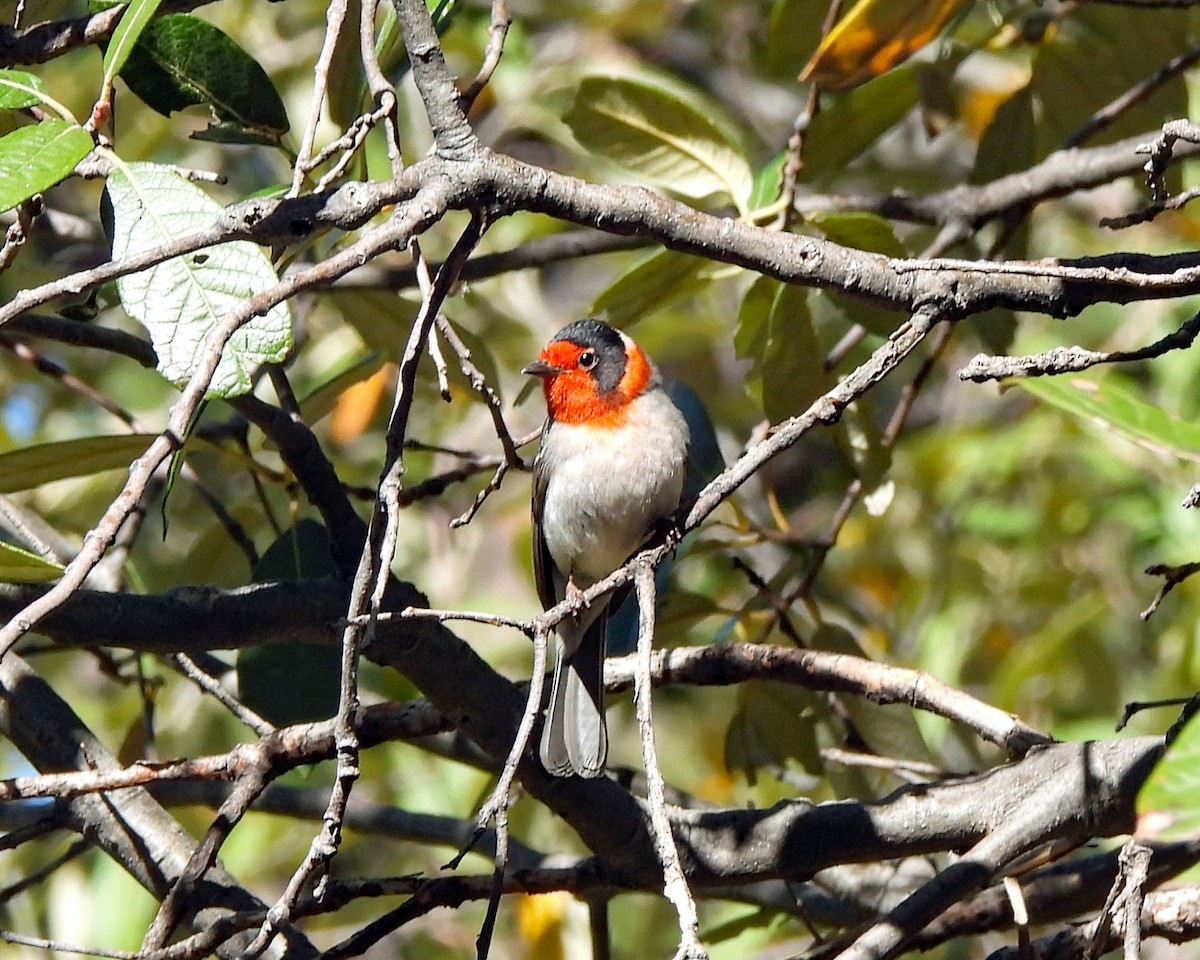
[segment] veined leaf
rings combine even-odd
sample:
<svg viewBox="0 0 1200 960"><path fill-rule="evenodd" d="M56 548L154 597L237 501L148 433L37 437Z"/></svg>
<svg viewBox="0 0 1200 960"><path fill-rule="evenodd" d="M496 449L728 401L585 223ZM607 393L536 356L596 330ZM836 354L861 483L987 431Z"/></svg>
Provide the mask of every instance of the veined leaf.
<svg viewBox="0 0 1200 960"><path fill-rule="evenodd" d="M111 469L125 468L145 451L157 435L151 434L121 434L123 435L89 437L35 445L0 454L0 494L32 489L48 483L64 479L89 475Z"/></svg>
<svg viewBox="0 0 1200 960"><path fill-rule="evenodd" d="M970 0L859 0L828 34L801 73L800 80L811 80L830 91L848 90L878 76L901 63L934 38L951 19L967 6Z"/></svg>
<svg viewBox="0 0 1200 960"><path fill-rule="evenodd" d="M0 139L0 212L11 209L32 196L53 186L71 174L75 167L94 147L92 138L81 126L58 119L47 119L35 125L19 127Z"/></svg>
<svg viewBox="0 0 1200 960"><path fill-rule="evenodd" d="M746 211L753 184L753 173L731 133L712 119L714 111L697 95L643 79L596 76L583 79L573 105L564 118L583 147L646 180L691 199L701 199L717 194L728 194L742 212Z"/></svg>
<svg viewBox="0 0 1200 960"><path fill-rule="evenodd" d="M152 19L162 0L131 0L112 35L104 56L104 82L106 87L123 68L136 43Z"/></svg>
<svg viewBox="0 0 1200 960"><path fill-rule="evenodd" d="M41 80L33 74L22 71L3 69L0 73L0 108L9 109L22 109L44 101L45 87Z"/></svg>
<svg viewBox="0 0 1200 960"><path fill-rule="evenodd" d="M27 551L4 542L0 542L0 582L15 583L37 583L50 581L58 578L62 572L62 567Z"/></svg>
<svg viewBox="0 0 1200 960"><path fill-rule="evenodd" d="M175 383L186 383L196 368L205 339L226 313L277 282L276 272L267 255L253 243L238 240L172 260L118 279L118 291L127 313L147 327L159 359L159 371ZM211 225L222 209L218 202L165 166L148 163L131 163L109 177L107 188L113 211L113 257L119 259L162 247L179 237ZM209 389L209 396L234 396L251 390L253 370L260 364L285 360L292 347L291 315L285 302L243 324L228 342Z"/></svg>
<svg viewBox="0 0 1200 960"><path fill-rule="evenodd" d="M254 59L225 33L205 21L187 14L167 14L153 21L146 27L129 55L121 76L132 91L149 106L164 115L197 104L209 104L220 124L231 124L273 136L275 142L289 127L285 106L266 73Z"/></svg>
<svg viewBox="0 0 1200 960"><path fill-rule="evenodd" d="M1096 426L1159 454L1200 462L1200 426L1174 418L1160 408L1144 402L1125 389L1110 382L1101 383L1078 377L1047 377L1043 378L1013 378L1006 382L1020 387L1052 405Z"/></svg>

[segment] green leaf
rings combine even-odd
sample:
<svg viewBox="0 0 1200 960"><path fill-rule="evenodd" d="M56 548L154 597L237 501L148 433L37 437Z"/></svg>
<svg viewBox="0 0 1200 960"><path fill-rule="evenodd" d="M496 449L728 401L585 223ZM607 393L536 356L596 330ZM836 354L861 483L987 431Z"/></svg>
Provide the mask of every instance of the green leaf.
<svg viewBox="0 0 1200 960"><path fill-rule="evenodd" d="M56 119L47 119L36 125L19 127L0 139L0 212L11 209L36 194L50 188L70 175L78 163L92 150L94 145L91 136L81 126Z"/></svg>
<svg viewBox="0 0 1200 960"><path fill-rule="evenodd" d="M198 104L206 104L211 107L218 121L273 135L274 142L290 127L282 100L262 67L227 35L207 22L186 14L170 14L158 18L148 25L130 54L121 75L131 90L151 108L165 115Z"/></svg>
<svg viewBox="0 0 1200 960"><path fill-rule="evenodd" d="M0 542L0 582L13 583L38 583L52 581L60 576L63 568L32 553L4 542Z"/></svg>
<svg viewBox="0 0 1200 960"><path fill-rule="evenodd" d="M841 173L845 166L896 124L918 103L920 94L917 73L910 63L887 73L852 91L838 96L816 116L810 128L805 157L805 175Z"/></svg>
<svg viewBox="0 0 1200 960"><path fill-rule="evenodd" d="M279 135L273 132L264 132L259 128L246 127L234 121L224 121L210 124L201 130L192 131L189 135L190 140L230 144L274 147L279 145Z"/></svg>
<svg viewBox="0 0 1200 960"><path fill-rule="evenodd" d="M21 109L35 105L44 101L45 87L41 80L35 75L22 71L3 69L0 73L0 108L9 109Z"/></svg>
<svg viewBox="0 0 1200 960"><path fill-rule="evenodd" d="M573 105L564 118L581 145L642 179L697 201L718 194L728 194L742 212L746 212L753 184L753 173L733 135L712 119L717 110L697 94L650 80L593 75L582 80Z"/></svg>
<svg viewBox="0 0 1200 960"><path fill-rule="evenodd" d="M127 313L147 327L159 359L159 372L175 383L186 383L196 368L202 343L224 315L249 298L278 283L276 272L265 252L250 242L236 241L170 260L118 280L118 291ZM107 189L113 210L113 258L120 259L164 246L177 238L210 226L223 209L215 200L165 166L132 162L109 177ZM227 344L207 395L222 397L237 395L251 390L253 370L263 363L283 361L290 352L293 343L290 310L284 302L242 324Z"/></svg>
<svg viewBox="0 0 1200 960"><path fill-rule="evenodd" d="M1005 382L1018 386L1048 403L1099 428L1159 454L1200 463L1200 426L1177 419L1158 407L1144 402L1122 387L1110 381L1097 382L1078 377L1013 378Z"/></svg>
<svg viewBox="0 0 1200 960"><path fill-rule="evenodd" d="M145 451L155 438L156 434L124 434L112 436L99 436L47 443L23 448L0 454L0 494L32 489L54 481L88 475L112 469L125 468Z"/></svg>
<svg viewBox="0 0 1200 960"><path fill-rule="evenodd" d="M644 257L619 276L597 296L589 310L589 314L605 314L613 326L622 327L636 320L652 314L677 301L700 290L709 282L712 264L704 259L665 249L659 249Z"/></svg>
<svg viewBox="0 0 1200 960"><path fill-rule="evenodd" d="M758 211L773 204L779 198L780 192L782 173L787 160L787 151L781 151L755 172L751 191L747 204L751 212Z"/></svg>
<svg viewBox="0 0 1200 960"><path fill-rule="evenodd" d="M246 704L272 723L282 725L322 720L336 714L339 699L341 653L339 647L304 643L249 647L239 653L237 663L239 693ZM255 583L331 576L336 573L327 529L315 520L301 519L293 528L284 532L264 553L252 572Z"/></svg>
<svg viewBox="0 0 1200 960"><path fill-rule="evenodd" d="M916 722L913 711L904 705L895 704L884 707L868 702L865 698L847 696L839 700L852 719L854 727L862 735L872 752L882 756L927 762L936 762L936 758L929 748ZM867 654L853 632L839 624L825 623L817 627L808 644L814 649L865 658Z"/></svg>
<svg viewBox="0 0 1200 960"><path fill-rule="evenodd" d="M761 277L747 293L739 311L735 345L738 357L750 357L754 363L746 384L752 395L757 396L769 420L775 424L804 411L827 387L828 374L823 368L824 354L814 331L805 288Z"/></svg>
<svg viewBox="0 0 1200 960"><path fill-rule="evenodd" d="M162 0L131 0L110 38L104 57L104 75L103 82L106 89L124 66L137 42L156 12Z"/></svg>
<svg viewBox="0 0 1200 960"><path fill-rule="evenodd" d="M756 770L761 767L782 766L794 758L808 773L819 774L823 767L816 736L813 693L782 682L766 680L750 680L738 686L737 707L727 730L725 748L725 764L728 769L743 771L752 782Z"/></svg>
<svg viewBox="0 0 1200 960"><path fill-rule="evenodd" d="M1153 769L1138 795L1136 804L1139 836L1161 840L1185 840L1200 837L1200 722L1193 716Z"/></svg>
<svg viewBox="0 0 1200 960"><path fill-rule="evenodd" d="M819 229L829 240L844 246L866 251L880 253L892 258L907 258L909 253L897 237L891 223L882 217L868 212L851 211L847 212L816 212L807 218L807 222Z"/></svg>
<svg viewBox="0 0 1200 960"><path fill-rule="evenodd" d="M832 241L841 245L870 252L880 253L893 258L904 258L910 255L898 238L889 222L875 214L858 212L819 212L808 218L808 222ZM859 323L874 335L887 336L906 318L903 314L850 296L839 290L827 290L824 295L826 302L835 307L846 319L847 323Z"/></svg>
<svg viewBox="0 0 1200 960"><path fill-rule="evenodd" d="M972 184L985 184L1008 174L1025 169L1033 163L1036 143L1036 127L1034 99L1030 87L1026 85L1008 97L996 110L980 141L970 179Z"/></svg>

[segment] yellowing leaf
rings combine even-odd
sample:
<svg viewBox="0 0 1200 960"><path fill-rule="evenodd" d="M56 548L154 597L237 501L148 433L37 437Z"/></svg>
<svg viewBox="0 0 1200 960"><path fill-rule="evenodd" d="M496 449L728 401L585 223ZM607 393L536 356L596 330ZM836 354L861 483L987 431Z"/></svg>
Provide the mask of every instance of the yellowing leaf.
<svg viewBox="0 0 1200 960"><path fill-rule="evenodd" d="M800 75L801 80L810 80L829 91L846 90L864 83L903 62L935 37L950 20L966 7L970 0L860 0L828 34Z"/></svg>
<svg viewBox="0 0 1200 960"><path fill-rule="evenodd" d="M534 896L522 895L515 898L515 913L518 927L528 946L528 956L533 960L563 960L565 953L562 940L562 929L571 900L570 894L561 891L554 893Z"/></svg>
<svg viewBox="0 0 1200 960"><path fill-rule="evenodd" d="M380 404L389 381L395 376L395 365L382 366L366 379L354 383L340 394L334 406L330 422L331 439L340 444L347 443L362 435L370 424Z"/></svg>

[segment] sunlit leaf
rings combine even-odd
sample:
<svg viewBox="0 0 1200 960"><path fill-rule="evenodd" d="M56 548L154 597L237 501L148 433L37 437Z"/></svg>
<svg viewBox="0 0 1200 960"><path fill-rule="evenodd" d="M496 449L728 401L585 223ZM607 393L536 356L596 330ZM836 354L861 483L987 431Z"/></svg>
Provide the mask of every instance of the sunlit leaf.
<svg viewBox="0 0 1200 960"><path fill-rule="evenodd" d="M1154 768L1137 796L1138 835L1159 840L1190 840L1200 837L1200 721L1192 717Z"/></svg>
<svg viewBox="0 0 1200 960"><path fill-rule="evenodd" d="M1160 454L1200 462L1200 425L1179 420L1158 407L1141 400L1125 389L1110 381L1099 382L1077 377L1014 378L1005 382L1018 386L1045 401L1101 429Z"/></svg>
<svg viewBox="0 0 1200 960"><path fill-rule="evenodd" d="M801 80L810 80L831 91L849 90L900 64L935 37L947 23L967 6L971 0L860 0L838 22L821 44L801 73Z"/></svg>
<svg viewBox="0 0 1200 960"><path fill-rule="evenodd" d="M106 86L122 70L134 47L159 7L161 0L131 0L112 35L104 54L104 82Z"/></svg>
<svg viewBox="0 0 1200 960"><path fill-rule="evenodd" d="M186 382L195 370L205 338L226 313L278 282L275 269L262 249L247 241L226 243L180 258L175 258L118 280L118 289L126 311L149 329L163 375L177 383ZM146 163L129 164L109 177L107 189L113 210L113 255L116 260L165 246L177 238L210 226L223 209L215 200L165 166ZM254 370L263 363L283 361L292 349L291 314L286 304L279 304L242 325L227 343L210 387L210 396L231 396L250 390Z"/></svg>
<svg viewBox="0 0 1200 960"><path fill-rule="evenodd" d="M0 542L0 582L13 583L38 583L51 581L58 578L62 572L62 567L30 552L4 542Z"/></svg>
<svg viewBox="0 0 1200 960"><path fill-rule="evenodd" d="M712 118L716 110L694 93L644 79L592 75L582 80L573 105L564 118L581 146L654 184L698 201L716 194L727 194L744 212L752 189L753 174L734 137Z"/></svg>
<svg viewBox="0 0 1200 960"><path fill-rule="evenodd" d="M38 76L22 71L3 69L0 72L0 108L9 109L22 109L43 102L45 90L44 85Z"/></svg>
<svg viewBox="0 0 1200 960"><path fill-rule="evenodd" d="M300 401L301 417L309 424L314 424L343 405L342 397L353 388L374 380L384 365L384 358L375 352L355 358L343 369L337 371ZM335 435L342 436L340 429L333 427Z"/></svg>
<svg viewBox="0 0 1200 960"><path fill-rule="evenodd" d="M127 468L131 462L142 454L157 436L153 434L123 434L112 436L101 436L75 439L30 446L0 454L0 494L37 488L44 484L74 477L85 476L111 469Z"/></svg>
<svg viewBox="0 0 1200 960"><path fill-rule="evenodd" d="M91 136L81 126L56 119L47 119L35 125L19 127L0 139L0 212L11 209L30 197L55 185L70 175L78 163L92 150L94 145Z"/></svg>

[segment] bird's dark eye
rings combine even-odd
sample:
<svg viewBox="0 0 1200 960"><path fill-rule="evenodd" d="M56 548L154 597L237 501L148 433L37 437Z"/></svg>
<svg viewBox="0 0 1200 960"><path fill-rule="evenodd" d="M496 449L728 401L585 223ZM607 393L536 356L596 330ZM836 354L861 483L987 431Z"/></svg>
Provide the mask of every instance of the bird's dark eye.
<svg viewBox="0 0 1200 960"><path fill-rule="evenodd" d="M584 370L589 370L595 366L597 362L597 355L593 352L589 351L585 351L578 357L578 366Z"/></svg>

